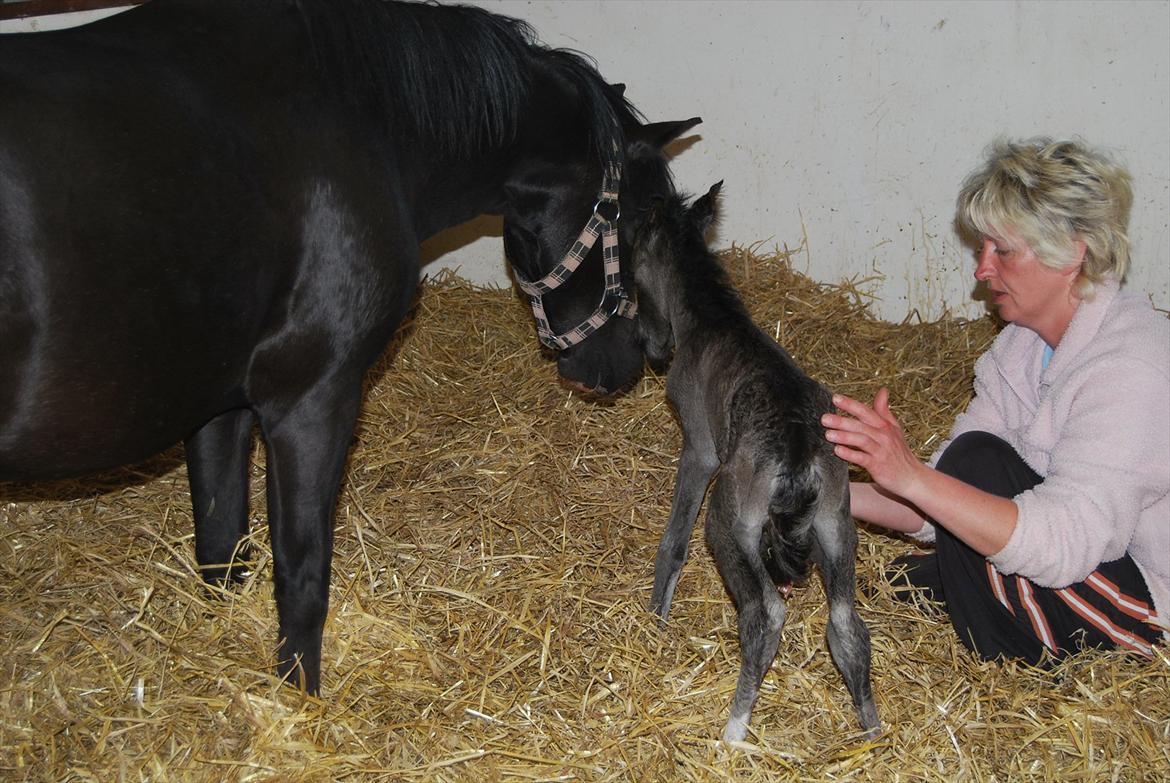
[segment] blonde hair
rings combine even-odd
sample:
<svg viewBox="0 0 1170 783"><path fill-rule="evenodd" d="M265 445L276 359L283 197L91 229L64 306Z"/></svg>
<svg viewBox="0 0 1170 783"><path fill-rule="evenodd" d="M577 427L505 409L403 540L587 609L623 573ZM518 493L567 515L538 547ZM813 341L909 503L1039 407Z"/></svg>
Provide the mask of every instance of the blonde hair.
<svg viewBox="0 0 1170 783"><path fill-rule="evenodd" d="M1074 259L1076 240L1083 241L1087 249L1074 291L1082 298L1092 298L1096 284L1110 278L1122 281L1129 266L1130 246L1127 230L1133 198L1130 175L1124 167L1080 143L1040 137L1016 142L999 139L989 148L985 165L966 177L957 200L957 221L961 227L978 235L1003 238L1007 230L1014 230L1030 245L1039 260L1049 267L1064 268Z"/></svg>

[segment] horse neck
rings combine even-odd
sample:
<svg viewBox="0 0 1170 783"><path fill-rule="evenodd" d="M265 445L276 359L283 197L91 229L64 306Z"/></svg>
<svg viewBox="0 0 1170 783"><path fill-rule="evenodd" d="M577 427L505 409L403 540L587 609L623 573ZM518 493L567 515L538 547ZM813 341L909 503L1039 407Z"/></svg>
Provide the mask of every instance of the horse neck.
<svg viewBox="0 0 1170 783"><path fill-rule="evenodd" d="M666 305L677 342L682 344L716 335L730 328L737 328L752 321L737 292L728 279L717 257L704 246L683 248L671 263L670 274L672 278L666 288L669 300Z"/></svg>
<svg viewBox="0 0 1170 783"><path fill-rule="evenodd" d="M517 110L525 118L513 137L500 140L493 146L461 151L423 146L421 154L412 154L418 174L418 194L434 213L428 218L441 223L437 230L485 213L502 214L505 206L505 186L516 179L523 181L533 176L543 181L550 177L569 180L583 167L596 170L597 188L601 186L602 165L598 160L600 150L591 147L590 137L599 131L578 117L580 107L566 94L563 84L543 71L536 71L524 100Z"/></svg>
<svg viewBox="0 0 1170 783"><path fill-rule="evenodd" d="M473 160L459 160L437 151L432 154L425 153L416 157L423 164L414 177L411 198L420 237L426 238L444 229L467 221L484 214L502 214L504 189L510 167L510 155L505 151L485 151Z"/></svg>
<svg viewBox="0 0 1170 783"><path fill-rule="evenodd" d="M483 213L499 211L506 177L518 136L534 109L550 104L546 96L532 94L543 71L566 58L544 51L527 24L471 6L383 3L366 0L307 0L297 4L303 27L300 48L310 52L324 89L341 100L378 134L385 134L389 167L402 186L403 207L413 215L420 238Z"/></svg>

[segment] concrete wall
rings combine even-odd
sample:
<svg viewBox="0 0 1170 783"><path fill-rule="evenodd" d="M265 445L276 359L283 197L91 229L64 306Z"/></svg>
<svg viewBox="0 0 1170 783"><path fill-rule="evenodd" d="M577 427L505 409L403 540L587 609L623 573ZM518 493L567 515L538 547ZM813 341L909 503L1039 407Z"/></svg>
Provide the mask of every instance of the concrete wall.
<svg viewBox="0 0 1170 783"><path fill-rule="evenodd" d="M103 18L128 9L131 5L111 8L49 15L40 17L29 17L0 21L0 33L13 32L28 32L47 31L66 28L83 24Z"/></svg>
<svg viewBox="0 0 1170 783"><path fill-rule="evenodd" d="M652 120L703 116L697 140L678 155L673 166L681 186L694 192L725 179L722 223L716 245L806 246L794 260L798 268L821 281L881 276L872 286L880 315L897 321L913 310L930 319L944 312L976 316L981 310L971 299L973 258L952 231L953 205L958 184L995 136L1079 136L1118 155L1133 171L1136 196L1131 229L1136 253L1129 286L1149 293L1157 307L1170 310L1170 2L1043 2L775 2L644 0L473 0L479 5L529 21L548 45L575 48L592 55L608 80L626 82L630 99ZM507 285L498 221L481 219L428 242L429 272L451 265L475 281Z"/></svg>
<svg viewBox="0 0 1170 783"><path fill-rule="evenodd" d="M1170 4L1163 2L737 2L478 0L479 5L528 20L548 45L573 47L593 55L606 78L627 83L627 96L652 120L703 116L699 140L674 160L678 183L693 192L725 179L722 222L716 245L799 246L807 235L807 252L794 263L814 278L828 282L877 274L885 279L874 287L882 316L898 321L913 309L930 318L945 310L972 316L982 311L971 299L973 256L953 232L954 199L961 179L980 162L983 150L996 135L1079 137L1108 149L1131 167L1136 193L1131 229L1135 253L1129 285L1151 294L1157 307L1170 308ZM504 281L499 240L484 239L439 259L478 279Z"/></svg>

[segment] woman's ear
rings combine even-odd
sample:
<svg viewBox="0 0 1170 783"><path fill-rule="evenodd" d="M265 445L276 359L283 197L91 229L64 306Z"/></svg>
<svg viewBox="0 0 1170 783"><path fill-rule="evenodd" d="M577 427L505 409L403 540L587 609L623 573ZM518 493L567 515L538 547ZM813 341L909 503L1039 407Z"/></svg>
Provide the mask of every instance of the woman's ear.
<svg viewBox="0 0 1170 783"><path fill-rule="evenodd" d="M1074 278L1080 274L1084 263L1087 250L1087 244L1080 238L1074 240L1073 244L1074 250L1072 261L1061 270L1063 274L1069 275Z"/></svg>

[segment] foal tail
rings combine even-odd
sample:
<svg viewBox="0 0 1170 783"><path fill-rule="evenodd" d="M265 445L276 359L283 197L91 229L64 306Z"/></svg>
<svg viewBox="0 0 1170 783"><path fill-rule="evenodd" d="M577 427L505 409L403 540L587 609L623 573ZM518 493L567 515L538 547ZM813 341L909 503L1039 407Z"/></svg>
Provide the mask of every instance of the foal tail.
<svg viewBox="0 0 1170 783"><path fill-rule="evenodd" d="M813 539L812 524L820 491L821 480L816 465L812 462L796 473L781 470L774 481L769 507L770 520L762 526L760 546L761 557L773 581L778 585L801 584L807 577Z"/></svg>

